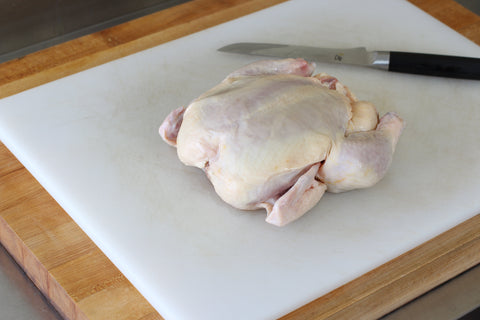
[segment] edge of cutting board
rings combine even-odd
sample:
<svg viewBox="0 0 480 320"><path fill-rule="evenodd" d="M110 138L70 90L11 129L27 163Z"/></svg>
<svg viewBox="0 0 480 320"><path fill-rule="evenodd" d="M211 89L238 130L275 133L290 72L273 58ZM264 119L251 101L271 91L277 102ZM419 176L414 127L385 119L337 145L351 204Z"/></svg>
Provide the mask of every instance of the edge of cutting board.
<svg viewBox="0 0 480 320"><path fill-rule="evenodd" d="M68 319L122 319L145 320L162 318L144 298L7 149L4 145L0 143L0 241L41 291L46 295L61 314ZM0 65L0 98L5 97L98 65L213 26L284 1L280 0L228 0L219 2L212 0L196 0L149 15L118 26L52 47ZM480 213L470 219L374 270L286 315L283 319L346 319L378 318L475 265L480 263ZM480 18L451 0L432 1L428 0L411 0L409 1L473 41L480 45Z"/></svg>
<svg viewBox="0 0 480 320"><path fill-rule="evenodd" d="M480 214L477 215L415 248L352 281L313 301L281 318L282 320L303 319L376 319L386 314L479 263L480 259Z"/></svg>
<svg viewBox="0 0 480 320"><path fill-rule="evenodd" d="M102 64L158 45L208 28L286 1L287 0L224 0L220 1L208 0L192 0L185 3L91 34L0 64L0 99L40 85Z"/></svg>

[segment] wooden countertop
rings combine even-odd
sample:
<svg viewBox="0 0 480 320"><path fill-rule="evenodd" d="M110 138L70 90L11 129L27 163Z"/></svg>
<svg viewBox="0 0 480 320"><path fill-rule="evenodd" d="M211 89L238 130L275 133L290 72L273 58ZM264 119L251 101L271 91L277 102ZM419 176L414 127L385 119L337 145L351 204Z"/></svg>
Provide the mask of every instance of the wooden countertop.
<svg viewBox="0 0 480 320"><path fill-rule="evenodd" d="M163 319L152 307L7 149L4 145L0 143L0 241L34 282L66 319L130 319L134 320ZM279 3L284 0L195 0L117 26L58 45L0 65L0 98L20 92L48 82L210 27ZM480 213L467 221L372 271L286 315L284 319L345 319L377 318L385 314L480 262ZM462 7L452 0L409 0L415 5L473 41L480 45L480 17Z"/></svg>

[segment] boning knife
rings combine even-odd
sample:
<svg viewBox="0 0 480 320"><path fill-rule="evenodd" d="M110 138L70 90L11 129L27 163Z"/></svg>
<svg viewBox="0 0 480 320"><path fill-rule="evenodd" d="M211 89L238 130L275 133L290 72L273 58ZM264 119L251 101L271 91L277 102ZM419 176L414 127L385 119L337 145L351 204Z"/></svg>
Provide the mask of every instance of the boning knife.
<svg viewBox="0 0 480 320"><path fill-rule="evenodd" d="M308 61L357 65L375 68L387 71L443 77L480 80L480 58L453 56L410 52L388 51L368 51L363 47L343 49L324 48L307 46L261 43L249 43L245 42L231 44L218 49L219 51L262 56L289 58L303 58Z"/></svg>

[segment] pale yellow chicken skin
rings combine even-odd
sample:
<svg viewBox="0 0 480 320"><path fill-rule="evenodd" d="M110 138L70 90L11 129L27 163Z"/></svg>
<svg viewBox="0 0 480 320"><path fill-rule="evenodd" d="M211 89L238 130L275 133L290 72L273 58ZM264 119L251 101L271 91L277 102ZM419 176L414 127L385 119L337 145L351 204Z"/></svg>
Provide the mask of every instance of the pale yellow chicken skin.
<svg viewBox="0 0 480 320"><path fill-rule="evenodd" d="M376 108L370 102L358 101L352 93L335 78L323 73L312 76L315 66L301 59L259 60L232 73L219 84L196 99L187 108L181 107L171 112L160 127L160 134L166 142L177 147L178 158L185 164L203 169L220 197L236 208L248 210L263 208L267 210L267 222L279 226L285 225L297 219L313 207L326 191L339 192L372 186L384 176L392 160L393 153L405 123L397 114L390 112L379 119Z"/></svg>

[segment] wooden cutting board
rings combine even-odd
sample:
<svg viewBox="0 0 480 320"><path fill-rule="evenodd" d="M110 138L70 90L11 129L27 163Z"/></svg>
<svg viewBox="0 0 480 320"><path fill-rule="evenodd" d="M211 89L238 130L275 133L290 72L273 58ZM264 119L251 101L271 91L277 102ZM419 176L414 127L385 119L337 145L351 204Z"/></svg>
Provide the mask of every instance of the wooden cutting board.
<svg viewBox="0 0 480 320"><path fill-rule="evenodd" d="M2 150L1 199L0 239L63 314L69 318L84 317L93 319L114 318L138 319L159 316L123 276L99 251L83 233L11 156L7 151ZM477 215L447 232L318 299L289 315L308 318L313 314L343 317L364 315L374 317L382 314L479 262L479 219ZM169 41L173 30L169 28L160 32L154 31L138 40L119 41L112 49L100 46L87 54L61 60L59 65L41 60L40 73L30 69L16 80L13 75L0 87L5 95L25 89L51 79L58 72L63 75L109 60L115 54L121 55L163 42L157 40L160 33ZM245 4L231 4L234 9L221 7L219 12L224 12L223 18L217 18L213 24L233 15L255 10L266 2L249 2ZM107 31L109 36L102 35L107 44L119 38L110 35L120 28ZM463 13L462 24L469 17L475 21L474 17L450 3L450 7ZM5 64L5 74L12 74L12 64ZM168 17L179 13L175 7ZM17 67L23 65L20 60L13 63ZM199 30L189 25L190 32ZM196 21L206 22L201 16ZM190 4L200 5L201 0ZM147 25L151 25L152 20L147 20Z"/></svg>

